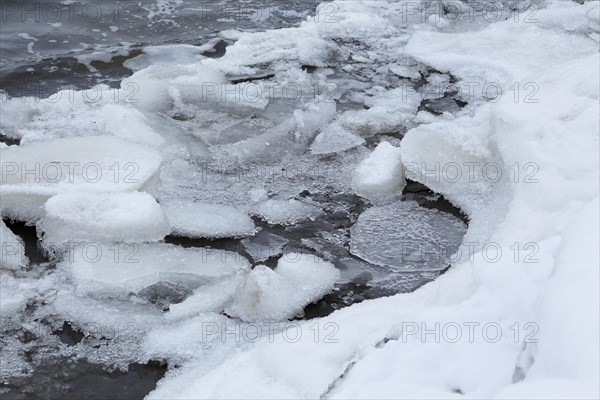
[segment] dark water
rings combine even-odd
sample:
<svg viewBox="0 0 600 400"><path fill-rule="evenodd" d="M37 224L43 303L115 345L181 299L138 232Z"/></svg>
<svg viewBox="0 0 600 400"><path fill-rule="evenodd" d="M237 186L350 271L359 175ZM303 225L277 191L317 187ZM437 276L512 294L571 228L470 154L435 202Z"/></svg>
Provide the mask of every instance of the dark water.
<svg viewBox="0 0 600 400"><path fill-rule="evenodd" d="M86 88L98 83L105 83L113 86L132 72L122 66L123 61L138 55L142 46L179 43L201 45L216 37L218 32L228 29L247 30L260 30L290 26L298 23L312 13L319 2L315 0L269 1L161 0L121 1L88 1L62 2L47 0L4 1L0 2L0 40L2 44L0 62L0 88L12 96L33 95L46 98L63 87ZM105 52L113 55L108 62L97 61L91 64L97 71L92 72L75 58L96 52Z"/></svg>

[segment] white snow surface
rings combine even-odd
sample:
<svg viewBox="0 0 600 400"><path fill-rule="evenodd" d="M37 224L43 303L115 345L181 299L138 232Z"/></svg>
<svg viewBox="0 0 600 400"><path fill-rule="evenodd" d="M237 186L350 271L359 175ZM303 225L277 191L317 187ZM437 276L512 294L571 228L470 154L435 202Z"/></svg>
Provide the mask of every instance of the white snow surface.
<svg viewBox="0 0 600 400"><path fill-rule="evenodd" d="M270 224L290 225L308 219L313 219L319 215L321 211L318 207L305 202L293 199L288 200L270 199L257 205L255 213Z"/></svg>

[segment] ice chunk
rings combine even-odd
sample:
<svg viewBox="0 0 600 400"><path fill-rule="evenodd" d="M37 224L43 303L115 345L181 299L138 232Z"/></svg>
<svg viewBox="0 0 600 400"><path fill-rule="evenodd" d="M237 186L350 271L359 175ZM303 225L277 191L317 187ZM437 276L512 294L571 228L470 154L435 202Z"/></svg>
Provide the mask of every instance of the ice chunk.
<svg viewBox="0 0 600 400"><path fill-rule="evenodd" d="M6 274L0 274L0 318L4 324L4 319L13 317L25 309L27 301L27 291L20 287L18 280Z"/></svg>
<svg viewBox="0 0 600 400"><path fill-rule="evenodd" d="M163 206L168 219L171 224L174 234L179 236L213 238L236 237L241 237L250 236L255 234L255 227L251 218L245 213L231 206L215 204L200 203L188 200L164 200Z"/></svg>
<svg viewBox="0 0 600 400"><path fill-rule="evenodd" d="M458 250L466 230L465 224L459 219L450 214L435 210L421 207L415 202L400 201L383 206L372 207L361 214L351 229L351 253L373 264L392 267L396 270L403 271L413 271L420 270L429 271L442 270L450 264L450 257Z"/></svg>
<svg viewBox="0 0 600 400"><path fill-rule="evenodd" d="M256 209L256 214L266 221L270 224L288 225L296 223L303 220L315 218L322 212L320 208L297 200L291 199L287 201L283 200L270 199L259 204Z"/></svg>
<svg viewBox="0 0 600 400"><path fill-rule="evenodd" d="M207 312L222 312L227 304L232 300L235 294L244 281L246 275L243 270L242 272L231 276L227 276L223 279L202 286L194 290L194 293L182 302L178 304L171 304L168 312L165 317L169 320L175 320L190 317Z"/></svg>
<svg viewBox="0 0 600 400"><path fill-rule="evenodd" d="M160 111L165 112L169 110L173 104L175 99L205 106L210 98L214 98L216 102L221 100L219 89L227 82L224 76L217 71L197 64L188 65L152 65L135 73L121 82L121 88L125 96L131 96L131 91L135 88L135 106L146 111Z"/></svg>
<svg viewBox="0 0 600 400"><path fill-rule="evenodd" d="M2 215L12 218L32 222L43 216L43 204L51 197L60 193L72 191L102 192L144 190L149 189L157 178L157 172L161 162L161 155L151 148L107 135L103 136L75 137L49 140L44 142L16 146L0 149L2 161L2 184L0 191L2 198Z"/></svg>
<svg viewBox="0 0 600 400"><path fill-rule="evenodd" d="M307 65L325 66L332 61L335 53L335 47L319 35L318 30L311 30L295 28L285 28L278 30L276 35L269 31L265 32L245 33L239 37L237 42L228 48L225 56L219 59L207 59L202 61L203 64L230 74L244 74L253 72L252 66L283 60L291 60L300 62Z"/></svg>
<svg viewBox="0 0 600 400"><path fill-rule="evenodd" d="M250 267L248 261L237 253L207 248L187 248L166 244L133 244L105 245L94 243L85 243L71 248L59 265L68 272L76 287L79 294L92 294L98 297L123 297L131 293L135 294L161 281L168 282L193 290L205 284L243 273Z"/></svg>
<svg viewBox="0 0 600 400"><path fill-rule="evenodd" d="M352 180L352 187L357 194L370 200L378 202L390 200L397 196L401 195L403 189L406 184L406 180L404 176L404 169L400 154L400 148L394 146L385 141L380 143L370 155L360 163L355 170Z"/></svg>
<svg viewBox="0 0 600 400"><path fill-rule="evenodd" d="M155 327L164 321L163 312L148 304L139 304L117 300L105 299L100 300L84 296L78 296L67 290L60 290L51 306L53 312L71 323L87 335L112 339L119 337L132 339Z"/></svg>
<svg viewBox="0 0 600 400"><path fill-rule="evenodd" d="M255 262L263 262L269 258L280 255L287 244L288 240L282 237L266 231L261 231L257 236L251 239L245 239L241 241L246 251L252 258Z"/></svg>
<svg viewBox="0 0 600 400"><path fill-rule="evenodd" d="M365 143L365 141L362 137L350 132L339 124L334 122L326 127L315 139L311 145L310 149L313 154L329 154L336 153L354 148Z"/></svg>
<svg viewBox="0 0 600 400"><path fill-rule="evenodd" d="M282 257L274 270L262 265L257 266L248 276L244 285L237 294L231 306L226 309L227 314L241 318L245 321L278 321L291 318L301 312L306 305L319 299L331 290L339 276L339 271L331 264L313 255L294 253L289 253Z"/></svg>
<svg viewBox="0 0 600 400"><path fill-rule="evenodd" d="M170 363L179 365L184 362L197 358L208 351L213 346L212 342L223 340L220 333L230 323L227 317L214 313L205 313L188 320L183 321L179 321L167 326L157 328L149 332L142 344L142 349L147 360L158 359L165 359Z"/></svg>
<svg viewBox="0 0 600 400"><path fill-rule="evenodd" d="M173 65L178 64L183 65L195 63L205 58L201 53L211 50L218 41L214 39L206 44L201 46L197 46L185 44L174 44L151 46L144 47L142 50L143 54L125 61L123 65L128 68L134 71L139 71L151 65Z"/></svg>
<svg viewBox="0 0 600 400"><path fill-rule="evenodd" d="M149 126L143 114L139 111L133 108L115 104L108 104L103 107L102 112L104 116L105 126L106 130L116 136L130 141L155 147L158 147L164 143L164 139Z"/></svg>
<svg viewBox="0 0 600 400"><path fill-rule="evenodd" d="M421 74L415 68L411 68L405 65L393 64L389 64L389 71L401 77L408 78L413 80L417 80L421 79Z"/></svg>
<svg viewBox="0 0 600 400"><path fill-rule="evenodd" d="M170 231L170 227L166 217L160 206L150 194L140 192L106 193L68 192L54 196L47 201L44 207L46 214L38 226L43 233L43 242L44 246L58 245L62 243L82 241L117 242L134 242L161 241Z"/></svg>
<svg viewBox="0 0 600 400"><path fill-rule="evenodd" d="M25 250L23 241L20 237L16 235L5 225L4 221L0 220L0 250L1 254L0 263L0 268L13 269L18 269L28 264L28 259L25 255Z"/></svg>
<svg viewBox="0 0 600 400"><path fill-rule="evenodd" d="M224 145L219 148L221 154L225 157L230 158L242 163L278 161L292 154L300 154L304 152L309 143L315 136L320 128L325 126L335 113L336 109L335 103L318 100L304 104L302 108L295 109L290 117L285 119L277 125L259 134L237 142Z"/></svg>

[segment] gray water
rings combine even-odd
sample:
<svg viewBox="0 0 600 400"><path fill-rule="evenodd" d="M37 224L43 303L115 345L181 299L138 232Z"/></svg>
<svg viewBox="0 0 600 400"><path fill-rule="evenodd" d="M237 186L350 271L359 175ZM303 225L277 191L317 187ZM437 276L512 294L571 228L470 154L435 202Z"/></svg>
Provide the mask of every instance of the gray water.
<svg viewBox="0 0 600 400"><path fill-rule="evenodd" d="M226 29L249 30L263 30L295 25L312 13L319 2L314 0L269 1L259 0L226 1L202 0L82 1L3 1L0 5L0 37L1 47L0 62L1 88L12 96L35 95L49 96L60 88L70 85L78 89L88 87L98 83L116 84L131 72L122 66L122 60L138 55L142 46L179 43L201 45L216 37L218 32ZM86 66L78 62L75 57L100 51L123 54L106 63L97 62L98 72L91 73Z"/></svg>

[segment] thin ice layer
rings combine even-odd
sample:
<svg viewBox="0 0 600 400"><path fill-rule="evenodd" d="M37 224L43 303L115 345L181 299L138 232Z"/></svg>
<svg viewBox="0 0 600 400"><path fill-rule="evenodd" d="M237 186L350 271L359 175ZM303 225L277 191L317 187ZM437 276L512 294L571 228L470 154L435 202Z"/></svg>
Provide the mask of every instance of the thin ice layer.
<svg viewBox="0 0 600 400"><path fill-rule="evenodd" d="M405 271L424 270L428 271L445 269L450 263L450 258L458 249L466 230L465 224L458 218L446 213L421 207L415 202L400 201L383 206L372 207L361 214L351 229L351 253L373 264L392 267L396 270Z"/></svg>

